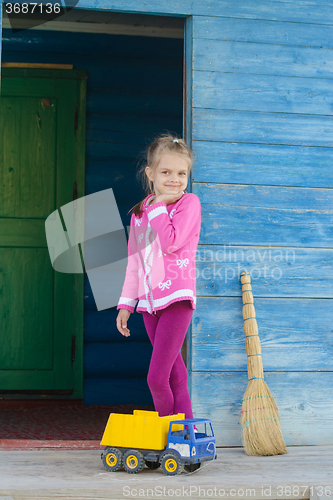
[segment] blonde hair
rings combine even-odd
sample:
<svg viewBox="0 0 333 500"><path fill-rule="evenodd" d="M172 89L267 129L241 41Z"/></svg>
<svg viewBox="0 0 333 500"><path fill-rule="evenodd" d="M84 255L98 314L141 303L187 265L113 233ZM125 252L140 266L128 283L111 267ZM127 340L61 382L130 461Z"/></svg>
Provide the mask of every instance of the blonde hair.
<svg viewBox="0 0 333 500"><path fill-rule="evenodd" d="M146 161L141 166L137 173L138 180L142 182L146 193L146 197L133 207L130 212L131 216L133 213L138 217L142 211L142 206L145 199L149 194L154 193L154 189L153 182L148 177L145 171L147 165L153 170L155 170L164 154L178 154L183 156L189 163L188 174L190 174L193 163L193 155L191 149L188 147L183 139L173 136L170 134L162 134L156 138L152 144L147 149L145 156Z"/></svg>

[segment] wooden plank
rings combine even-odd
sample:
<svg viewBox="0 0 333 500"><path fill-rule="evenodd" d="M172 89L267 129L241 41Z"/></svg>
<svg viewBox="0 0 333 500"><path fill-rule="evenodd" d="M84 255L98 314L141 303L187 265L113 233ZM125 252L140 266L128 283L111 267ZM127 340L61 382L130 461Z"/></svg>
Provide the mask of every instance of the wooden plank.
<svg viewBox="0 0 333 500"><path fill-rule="evenodd" d="M125 378L121 379L89 378L85 377L84 382L84 404L102 404L119 405L123 404L142 405L153 405L151 394L147 382L146 377L142 378Z"/></svg>
<svg viewBox="0 0 333 500"><path fill-rule="evenodd" d="M47 247L45 231L45 219L26 219L0 218L0 243L1 247L13 247L17 246L34 247Z"/></svg>
<svg viewBox="0 0 333 500"><path fill-rule="evenodd" d="M27 218L46 218L55 208L54 186L55 172L55 166L54 151L55 147L56 105L56 99L49 99L46 104L40 97L7 97L3 95L0 102L0 128L3 132L0 137L0 176L2 180L0 187L1 208L0 217ZM11 149L9 155L6 147L13 137L22 145L20 150ZM5 93L9 91L6 84ZM29 163L29 170L25 167Z"/></svg>
<svg viewBox="0 0 333 500"><path fill-rule="evenodd" d="M166 119L168 125L171 130L178 129L182 122L182 118L181 114L174 116L163 117L155 116L141 116L133 113L124 115L108 114L97 114L87 115L87 139L96 141L99 137L99 141L112 141L120 145L128 144L143 147L146 145L146 135L152 135L156 134L156 130L165 130ZM138 129L138 123L140 123L140 129Z"/></svg>
<svg viewBox="0 0 333 500"><path fill-rule="evenodd" d="M175 91L179 89L179 79L181 82L183 68L181 59L165 59L153 58L144 60L145 64L138 58L129 59L119 56L112 56L108 57L98 53L88 59L85 54L75 54L76 65L81 68L85 68L88 72L89 78L89 86L96 88L104 88L108 86L121 88L126 90L135 89L150 90L154 91L158 88L167 91ZM15 56L21 60L31 60L31 54L22 52L16 52ZM69 62L73 60L73 54L67 53L63 53L62 59ZM42 53L37 56L43 62L49 60L49 54ZM25 71L29 72L29 69L17 69L15 70L23 72ZM64 74L70 70L62 70ZM42 72L46 70L33 70Z"/></svg>
<svg viewBox="0 0 333 500"><path fill-rule="evenodd" d="M225 244L216 245L216 233L213 244L205 245L199 244L196 259L197 276L196 280L198 296L241 297L240 274L246 268L251 275L255 297L277 297L316 298L329 299L333 298L333 249L325 249L278 247L274 248L270 244L264 247L256 246L246 246L242 240L242 246L232 245L225 237Z"/></svg>
<svg viewBox="0 0 333 500"><path fill-rule="evenodd" d="M240 142L262 144L291 145L310 146L333 147L333 116L298 115L283 113L268 113L237 111L222 111L218 110L194 108L193 113L193 135L195 140L233 142Z"/></svg>
<svg viewBox="0 0 333 500"><path fill-rule="evenodd" d="M3 97L8 96L7 99L13 101L14 95L18 100L22 94L21 85L22 77L24 77L24 70L19 70L4 68L2 69L1 94ZM34 97L41 100L40 79L32 76L25 76L25 91L27 97ZM43 89L48 98L56 98L56 86L54 80L50 79L45 79L45 90ZM2 112L5 112L6 107L5 103L1 103ZM44 75L49 72L44 71Z"/></svg>
<svg viewBox="0 0 333 500"><path fill-rule="evenodd" d="M128 326L131 332L130 337L125 337L121 335L116 326L116 319L119 311L112 308L109 310L104 310L100 311L94 310L85 310L85 343L94 342L116 342L121 343L146 342L150 343L143 321L142 314L136 313L131 314L128 321Z"/></svg>
<svg viewBox="0 0 333 500"><path fill-rule="evenodd" d="M333 344L332 339L333 301L316 299L259 298L255 297L254 302L261 344L264 371L333 371ZM245 347L244 324L242 313L242 297L197 297L197 308L193 313L191 367L192 371L212 371L216 372L225 371L247 371L247 357ZM253 293L256 294L257 283L253 283Z"/></svg>
<svg viewBox="0 0 333 500"><path fill-rule="evenodd" d="M90 22L48 21L48 22L37 26L33 26L33 30L50 30L70 32L99 33L97 34L104 33L112 35L138 36L149 37L174 38L183 39L184 33L182 28L174 27L144 26L126 24L102 22ZM31 20L23 19L15 20L15 29L21 29L23 30L31 28ZM10 23L7 17L4 21L4 28L10 28Z"/></svg>
<svg viewBox="0 0 333 500"><path fill-rule="evenodd" d="M287 446L333 444L332 423L332 404L328 399L327 388L333 385L333 372L270 372L265 374L265 380L274 397L280 412L282 432ZM202 417L211 418L217 439L217 446L241 446L240 412L243 398L248 382L247 372L226 372L220 373L192 372L192 391L191 395L193 411L197 418Z"/></svg>
<svg viewBox="0 0 333 500"><path fill-rule="evenodd" d="M108 113L115 115L132 115L134 109L136 115L143 117L152 116L159 117L163 116L165 121L169 114L175 116L179 115L179 110L182 110L183 100L182 92L168 92L170 91L160 92L157 88L155 92L149 92L134 90L128 90L108 88L102 89L91 89L87 97L87 114L98 113L96 114ZM136 133L140 133L139 129Z"/></svg>
<svg viewBox="0 0 333 500"><path fill-rule="evenodd" d="M48 78L67 79L87 79L87 72L85 69L63 70L58 69L54 70L50 69L46 71L45 69L23 68L2 68L2 79L8 78L12 79L9 83L14 86L16 78L27 78L26 82L27 86L28 95L40 96L37 88L33 91L34 87L29 85L34 78L38 81L43 78L45 78L45 88L47 93L55 87L55 82ZM23 54L23 58L28 56L24 53ZM9 95L13 95L11 92ZM31 55L29 59L31 59Z"/></svg>
<svg viewBox="0 0 333 500"><path fill-rule="evenodd" d="M67 69L72 70L74 65L70 64L53 64L43 63L45 64L39 63L1 63L2 68L23 68L54 69Z"/></svg>
<svg viewBox="0 0 333 500"><path fill-rule="evenodd" d="M60 59L56 59L54 53L55 47L57 47L57 54L62 57L66 54L71 54L72 58L79 54L96 57L96 47L98 47L98 55L107 57L111 64L112 59L114 55L125 58L130 62L132 58L140 58L143 64L151 58L174 60L182 60L183 40L175 39L159 39L152 42L151 37L137 37L134 39L125 35L112 35L100 33L72 33L68 31L66 33L51 31L46 32L34 30L33 35L34 43L31 43L31 31L27 30L13 33L11 29L3 28L3 40L4 62L9 56L9 51L11 53L9 62L17 59L16 54L20 53L20 61L22 61L21 55L25 56L26 62L31 61L32 57L36 58L36 51L40 54L48 54L55 62ZM84 68L86 65L80 67Z"/></svg>
<svg viewBox="0 0 333 500"><path fill-rule="evenodd" d="M333 48L333 25L309 24L309 22L302 22L299 16L295 23L250 19L241 19L213 16L208 17L202 16L193 16L193 22L194 38L256 43L262 43L295 46L303 46L325 48ZM271 10L266 13L273 12Z"/></svg>
<svg viewBox="0 0 333 500"><path fill-rule="evenodd" d="M124 208L125 211L130 210L136 202L145 197L144 189L135 182L127 182L127 190L122 189L122 182L126 179L131 179L137 165L134 158L122 159L118 160L112 157L100 158L91 156L92 151L100 152L99 147L93 147L86 156L87 160L86 167L86 188L87 192L92 193L108 188L112 188L116 199L119 211L121 212L123 203L129 208ZM124 220L122 225L130 225L126 219L126 224ZM113 175L110 177L110 169L112 168Z"/></svg>
<svg viewBox="0 0 333 500"><path fill-rule="evenodd" d="M1 386L2 390L13 390L12 387L20 387L19 391L31 390L31 387L34 387L34 390L45 391L54 389L54 374L53 370L45 370L33 369L31 370L0 370Z"/></svg>
<svg viewBox="0 0 333 500"><path fill-rule="evenodd" d="M223 72L270 75L274 75L313 78L333 78L333 62L330 49L314 47L306 47L240 42L235 43L230 41L198 39L195 38L193 42L194 48L194 70L204 70Z"/></svg>
<svg viewBox="0 0 333 500"><path fill-rule="evenodd" d="M316 211L329 214L333 211L333 189L271 186L262 186L231 184L209 183L195 183L193 192L200 198L201 205L213 205L239 207L246 207L268 209L283 209L297 212L308 211Z"/></svg>
<svg viewBox="0 0 333 500"><path fill-rule="evenodd" d="M139 160L139 155L143 149L143 144L141 147L137 145L123 143L92 141L87 140L86 145L86 152L88 160L95 159L105 161L108 159L111 161L116 161L118 164L121 160L125 165L131 162L133 167L132 174L136 164ZM147 145L152 142L153 136L146 136Z"/></svg>
<svg viewBox="0 0 333 500"><path fill-rule="evenodd" d="M202 209L202 228L200 238L201 244L218 244L249 245L278 246L287 247L294 246L320 248L333 246L332 209L328 210L324 209L320 210L272 208L262 208L242 206L214 205L203 204Z"/></svg>
<svg viewBox="0 0 333 500"><path fill-rule="evenodd" d="M54 295L55 299L54 308L54 327L57 339L54 345L54 366L56 373L54 379L55 386L74 389L74 379L80 382L80 386L75 387L77 396L82 398L82 378L81 373L83 369L82 354L83 343L82 339L83 335L83 279L76 279L76 275L56 272L55 276ZM77 153L85 142L84 137L85 123L80 123L80 129L75 130L75 115L80 101L80 108L82 112L82 99L85 97L79 94L76 80L68 81L59 78L57 82L58 97L57 116L57 136L56 155L57 161L56 194L56 207L59 208L73 200L73 188L75 180L79 188L79 193L83 192L82 182L84 178L84 163L82 163L82 154ZM72 357L78 355L75 363ZM82 114L77 119L80 121Z"/></svg>
<svg viewBox="0 0 333 500"><path fill-rule="evenodd" d="M255 75L232 73L223 73L207 71L195 71L193 77L194 81L193 102L193 107L229 110L235 110L263 112L292 113L323 115L332 115L332 108L330 97L332 84L330 79L304 78L269 75Z"/></svg>
<svg viewBox="0 0 333 500"><path fill-rule="evenodd" d="M134 341L125 345L121 342L103 342L86 343L84 352L85 364L85 379L95 378L104 379L143 378L147 376L152 350L151 342L142 342Z"/></svg>
<svg viewBox="0 0 333 500"><path fill-rule="evenodd" d="M333 486L315 486L311 491L310 500L332 500L333 496Z"/></svg>
<svg viewBox="0 0 333 500"><path fill-rule="evenodd" d="M53 318L53 270L51 266L48 251L44 248L0 248L0 260L1 264L0 279L0 289L2 317L1 321L3 334L0 338L0 369L9 371L30 370L53 370L53 345L54 341ZM8 388L2 380L1 389L12 389L16 387L11 384Z"/></svg>
<svg viewBox="0 0 333 500"><path fill-rule="evenodd" d="M92 0L80 0L80 9L113 10L120 12L154 14L181 15L210 15L228 17L256 19L271 19L269 20L314 23L333 24L333 5L331 1L327 3L322 0L315 3L305 3L300 0L295 0L291 2L284 0L277 2L273 0L260 0L256 1L240 0L236 3L231 3L227 0L184 0L180 3L176 0L171 0L166 4L158 0L148 0L143 3L141 0L122 0L121 4L116 0L99 0L92 2Z"/></svg>
<svg viewBox="0 0 333 500"><path fill-rule="evenodd" d="M332 489L332 478L333 446L315 446L289 447L288 454L282 456L258 457L247 456L242 448L217 448L217 461L204 463L198 473L171 478L165 475L161 469L154 471L146 469L134 477L121 470L114 474L106 472L100 459L100 450L91 446L97 442L88 440L85 452L77 447L73 450L63 449L48 449L25 452L6 449L1 450L1 457L3 476L0 494L11 495L14 500L111 500L121 500L125 497L142 497L152 500L163 496L168 497L190 498L194 500L205 498L233 498L237 500L248 498L255 500L271 500L284 497L293 500L310 500L316 488L328 494ZM74 445L73 441L67 441L68 445Z"/></svg>
<svg viewBox="0 0 333 500"><path fill-rule="evenodd" d="M74 285L76 293L75 304L75 358L73 363L74 379L74 385L73 398L83 398L83 375L84 368L83 363L84 341L84 274L74 274ZM85 196L85 180L86 176L85 167L86 120L87 79L81 79L76 82L78 113L77 128L75 133L76 139L76 172L75 172L77 187L77 198Z"/></svg>
<svg viewBox="0 0 333 500"><path fill-rule="evenodd" d="M195 161L192 176L193 182L207 182L226 183L279 185L288 186L313 187L333 188L332 152L330 148L324 148L254 144L194 141L193 146Z"/></svg>

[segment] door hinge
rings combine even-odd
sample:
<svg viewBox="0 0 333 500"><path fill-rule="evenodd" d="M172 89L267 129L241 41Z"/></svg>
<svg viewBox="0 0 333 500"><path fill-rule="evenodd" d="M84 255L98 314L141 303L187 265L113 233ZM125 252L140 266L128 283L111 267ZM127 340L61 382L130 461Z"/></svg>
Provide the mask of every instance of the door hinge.
<svg viewBox="0 0 333 500"><path fill-rule="evenodd" d="M76 103L75 112L74 127L75 137L76 139L76 134L78 127L78 103Z"/></svg>
<svg viewBox="0 0 333 500"><path fill-rule="evenodd" d="M72 335L71 352L71 362L72 368L75 361L76 349L76 335Z"/></svg>

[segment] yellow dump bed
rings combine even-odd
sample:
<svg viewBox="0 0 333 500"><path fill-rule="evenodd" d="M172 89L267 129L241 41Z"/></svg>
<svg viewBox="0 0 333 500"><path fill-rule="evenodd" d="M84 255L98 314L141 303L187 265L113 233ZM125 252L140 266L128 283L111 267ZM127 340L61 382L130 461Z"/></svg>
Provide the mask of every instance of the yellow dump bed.
<svg viewBox="0 0 333 500"><path fill-rule="evenodd" d="M170 421L184 419L185 415L181 413L169 416L159 417L158 412L152 411L134 410L133 415L112 413L110 415L102 438L101 445L119 447L148 449L161 450L166 447Z"/></svg>

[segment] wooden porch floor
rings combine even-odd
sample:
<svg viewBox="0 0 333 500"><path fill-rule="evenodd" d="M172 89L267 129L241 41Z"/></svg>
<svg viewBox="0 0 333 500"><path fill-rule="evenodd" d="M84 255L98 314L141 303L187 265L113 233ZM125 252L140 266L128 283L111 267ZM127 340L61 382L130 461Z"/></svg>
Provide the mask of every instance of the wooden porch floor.
<svg viewBox="0 0 333 500"><path fill-rule="evenodd" d="M173 477L166 477L162 471L145 469L140 474L130 475L123 471L108 473L103 469L99 450L75 451L62 450L30 451L0 451L0 498L20 500L63 499L94 499L155 498L168 498L172 497L197 499L208 498L250 499L257 500L299 499L328 500L332 498L333 482L333 445L319 446L288 447L288 455L269 457L248 457L242 448L218 448L216 461L208 463L196 472Z"/></svg>

